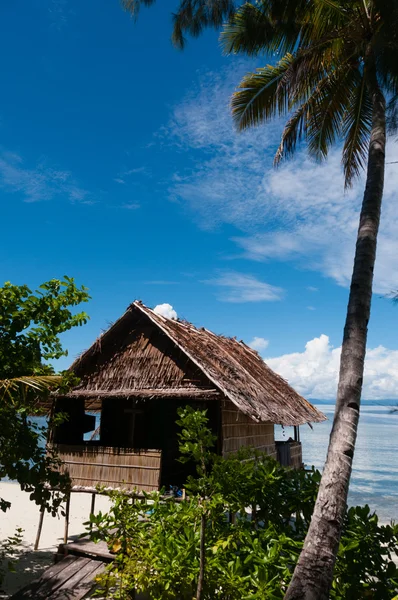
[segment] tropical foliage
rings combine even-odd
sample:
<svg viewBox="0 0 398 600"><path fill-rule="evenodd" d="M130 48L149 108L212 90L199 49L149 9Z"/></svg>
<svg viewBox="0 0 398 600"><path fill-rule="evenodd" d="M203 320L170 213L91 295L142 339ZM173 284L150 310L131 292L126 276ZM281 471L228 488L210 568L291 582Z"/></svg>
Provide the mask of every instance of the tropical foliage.
<svg viewBox="0 0 398 600"><path fill-rule="evenodd" d="M166 499L159 493L146 494L142 499L133 501L119 492L112 492L113 505L109 513L92 516L88 526L94 540L105 540L115 555L115 560L101 579L98 595L121 599L130 598L134 590L147 591L153 600L198 598L197 585L201 569L202 515L207 515L204 542L204 574L201 598L207 600L218 598L225 600L260 599L282 599L289 583L311 518L320 479L320 472L283 469L270 457L248 451L223 459L209 452L212 435L207 426L204 412L187 410L180 414L182 457L195 461L198 474L187 482L188 499L184 500L172 496ZM366 506L349 509L345 514L344 525L330 598L334 600L371 598L385 600L394 596L398 588L398 570L391 558L398 555L398 526L380 525L376 516ZM248 513L247 506L256 506L255 512Z"/></svg>
<svg viewBox="0 0 398 600"><path fill-rule="evenodd" d="M70 374L56 375L52 366L47 361L67 355L58 336L71 328L85 323L88 317L83 311L75 314L70 309L89 299L87 289L77 287L73 279L66 277L62 280L53 279L43 284L34 293L25 285L19 286L6 283L0 290L0 478L6 477L18 481L22 489L31 492L31 499L55 512L63 498L62 490L68 483L68 479L58 473L59 461L55 455L45 449L47 426L41 424L34 417L42 414L39 401L50 391L72 383ZM0 499L0 509L4 511L11 505L6 499ZM49 492L46 484L60 487L61 493Z"/></svg>

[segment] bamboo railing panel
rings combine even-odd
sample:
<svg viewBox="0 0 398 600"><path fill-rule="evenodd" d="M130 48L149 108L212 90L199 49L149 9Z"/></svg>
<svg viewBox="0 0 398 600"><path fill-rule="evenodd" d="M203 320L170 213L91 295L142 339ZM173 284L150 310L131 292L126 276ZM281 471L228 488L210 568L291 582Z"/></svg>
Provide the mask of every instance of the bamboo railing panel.
<svg viewBox="0 0 398 600"><path fill-rule="evenodd" d="M276 441L277 453L277 458L281 465L284 466L299 469L303 467L302 458L302 447L300 442L290 441Z"/></svg>
<svg viewBox="0 0 398 600"><path fill-rule="evenodd" d="M300 442L292 441L294 442L289 442L290 446L290 466L296 469L298 469L302 468L303 464L302 455L302 446Z"/></svg>
<svg viewBox="0 0 398 600"><path fill-rule="evenodd" d="M116 448L105 446L75 445L59 444L54 446L63 462L62 470L68 472L72 482L72 487L94 488L98 485L108 488L129 490L146 491L158 490L160 485L161 463L161 450L145 450L139 451L128 448Z"/></svg>
<svg viewBox="0 0 398 600"><path fill-rule="evenodd" d="M224 456L237 451L243 447L251 447L268 454L276 458L276 451L274 437L274 426L271 422L258 423L237 409L232 402L227 401L223 403L222 412L222 434L223 440L222 453Z"/></svg>

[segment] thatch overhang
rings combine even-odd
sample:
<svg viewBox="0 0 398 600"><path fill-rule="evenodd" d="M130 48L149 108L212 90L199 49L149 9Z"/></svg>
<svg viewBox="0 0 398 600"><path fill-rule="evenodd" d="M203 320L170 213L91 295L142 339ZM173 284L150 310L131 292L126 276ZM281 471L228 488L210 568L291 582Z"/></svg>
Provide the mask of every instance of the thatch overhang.
<svg viewBox="0 0 398 600"><path fill-rule="evenodd" d="M198 328L185 321L167 319L136 300L128 308L122 317L117 321L85 352L69 368L81 378L80 384L66 396L72 397L83 397L93 405L102 398L111 396L129 398L173 397L207 399L226 398L232 401L237 408L257 422L270 422L283 425L298 425L310 422L322 422L327 418L293 389L284 379L271 370L257 353L241 341L216 334L204 328ZM137 323L154 327L161 334L167 349L167 355L178 351L180 368L187 371L182 379L173 386L166 381L161 385L141 385L127 375L128 367L126 360L134 361L133 354L126 354L131 333ZM118 356L119 375L113 377L116 361L113 356ZM124 367L126 371L125 377L120 372ZM104 373L107 368L109 374L105 378Z"/></svg>

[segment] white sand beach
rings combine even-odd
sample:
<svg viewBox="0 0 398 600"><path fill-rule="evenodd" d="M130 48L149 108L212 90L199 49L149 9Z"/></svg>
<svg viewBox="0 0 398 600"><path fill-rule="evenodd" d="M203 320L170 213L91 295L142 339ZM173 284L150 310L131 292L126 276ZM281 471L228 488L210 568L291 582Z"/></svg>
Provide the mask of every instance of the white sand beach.
<svg viewBox="0 0 398 600"><path fill-rule="evenodd" d="M60 516L54 519L49 513L45 514L40 543L38 552L33 550L39 519L39 507L29 499L29 493L21 491L19 485L11 482L0 482L0 497L11 502L12 506L6 513L0 513L0 540L13 535L19 526L23 529L23 543L20 547L16 565L16 572L7 574L2 590L5 594L0 597L6 598L38 576L52 561L58 546L63 541L64 525L64 518ZM74 539L84 532L83 523L88 520L91 502L91 494L83 493L73 493L71 497L70 510L69 540ZM95 512L100 511L105 512L111 503L106 496L96 496Z"/></svg>

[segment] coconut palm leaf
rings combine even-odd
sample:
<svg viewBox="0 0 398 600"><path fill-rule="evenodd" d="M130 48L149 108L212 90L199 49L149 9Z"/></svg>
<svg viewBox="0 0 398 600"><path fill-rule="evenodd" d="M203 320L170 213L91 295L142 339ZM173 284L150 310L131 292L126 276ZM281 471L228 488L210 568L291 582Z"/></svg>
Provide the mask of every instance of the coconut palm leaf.
<svg viewBox="0 0 398 600"><path fill-rule="evenodd" d="M372 125L372 105L366 85L365 77L356 72L356 81L353 81L350 90L349 104L343 119L342 127L343 135L345 140L342 161L344 169L346 186L350 186L353 180L361 171L366 166L370 134Z"/></svg>
<svg viewBox="0 0 398 600"><path fill-rule="evenodd" d="M62 380L62 376L58 375L44 376L36 376L32 375L0 380L0 398L4 399L6 397L13 398L18 395L26 395L27 392L32 391L38 394L43 394L59 386Z"/></svg>
<svg viewBox="0 0 398 600"><path fill-rule="evenodd" d="M290 54L286 54L280 62L275 66L269 65L245 76L239 87L243 89L235 93L232 100L232 111L233 117L239 129L244 129L248 127L271 119L277 114L284 114L288 109L288 97L281 84L282 78L288 71L294 60L294 56Z"/></svg>
<svg viewBox="0 0 398 600"><path fill-rule="evenodd" d="M355 72L346 64L341 69L341 67L330 74L328 78L327 85L323 86L318 100L313 107L309 121L307 140L309 154L317 160L321 160L325 159L331 146L341 137L343 118L349 103L351 81Z"/></svg>
<svg viewBox="0 0 398 600"><path fill-rule="evenodd" d="M318 136L321 141L325 135L326 126L331 127L336 119L336 114L330 114L328 119L322 119L323 115L319 107L325 104L325 99L333 97L333 92L338 84L341 90L340 104L336 102L334 103L335 113L341 113L344 109L344 101L346 97L345 86L350 76L350 70L345 64L341 69L334 74L334 78L327 75L319 82L315 89L305 101L301 103L285 126L282 135L281 142L274 159L274 164L277 165L284 159L291 157L295 150L298 141L312 136L312 142L315 146L315 156L319 151L319 142L316 138ZM332 137L331 133L327 133L325 137Z"/></svg>
<svg viewBox="0 0 398 600"><path fill-rule="evenodd" d="M240 83L238 91L233 95L231 103L233 117L239 129L243 129L270 120L277 114L281 116L298 106L302 102L306 102L320 82L327 74L325 54L325 45L329 47L333 40L326 40L313 48L303 51L295 55L288 53L274 66L269 65L245 76Z"/></svg>
<svg viewBox="0 0 398 600"><path fill-rule="evenodd" d="M122 5L124 9L130 13L134 18L137 18L141 7L141 5L148 6L150 6L155 3L156 0L121 0Z"/></svg>
<svg viewBox="0 0 398 600"><path fill-rule="evenodd" d="M261 53L275 53L283 55L294 50L301 27L297 19L285 19L281 27L281 20L271 13L265 3L252 5L246 2L236 13L228 28L225 28L220 37L220 41L226 54L235 53L244 53L248 55L257 55Z"/></svg>
<svg viewBox="0 0 398 600"><path fill-rule="evenodd" d="M237 3L233 0L181 0L177 11L173 16L173 24L172 41L175 46L182 49L185 45L186 41L185 34L189 34L193 37L198 37L205 28L220 28L224 21L229 21L235 11Z"/></svg>

